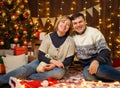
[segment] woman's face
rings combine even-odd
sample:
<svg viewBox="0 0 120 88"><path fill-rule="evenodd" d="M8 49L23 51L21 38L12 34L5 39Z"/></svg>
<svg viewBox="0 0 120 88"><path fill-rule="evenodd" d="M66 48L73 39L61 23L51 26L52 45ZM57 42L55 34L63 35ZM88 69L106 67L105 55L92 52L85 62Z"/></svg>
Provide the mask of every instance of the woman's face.
<svg viewBox="0 0 120 88"><path fill-rule="evenodd" d="M58 28L57 32L62 35L65 35L68 30L69 30L71 23L70 19L64 18L63 19L62 18L58 24Z"/></svg>
<svg viewBox="0 0 120 88"><path fill-rule="evenodd" d="M72 20L72 23L74 31L78 32L76 33L82 34L84 31L87 23L86 22L83 18L83 17L80 16L76 18L77 19Z"/></svg>

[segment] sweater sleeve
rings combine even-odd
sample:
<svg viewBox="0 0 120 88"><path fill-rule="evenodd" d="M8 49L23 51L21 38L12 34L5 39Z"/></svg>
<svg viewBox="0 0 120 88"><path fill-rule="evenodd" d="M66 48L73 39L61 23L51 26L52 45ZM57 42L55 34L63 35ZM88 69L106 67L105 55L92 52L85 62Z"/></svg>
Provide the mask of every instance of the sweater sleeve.
<svg viewBox="0 0 120 88"><path fill-rule="evenodd" d="M98 59L99 63L109 63L110 65L111 59L110 61L110 56L111 52L109 47L108 46L104 37L102 33L98 31L95 35L96 35L95 40L96 38L95 43L96 41L95 45L98 52L97 51L98 54L96 58L97 61Z"/></svg>
<svg viewBox="0 0 120 88"><path fill-rule="evenodd" d="M41 61L45 62L49 64L50 63L50 59L46 57L45 58L45 53L41 51L39 51L38 55L38 59L41 63Z"/></svg>
<svg viewBox="0 0 120 88"><path fill-rule="evenodd" d="M46 57L45 58L45 53L41 51L39 51L38 58L38 59L41 63L41 61L48 63L50 63L50 59ZM64 66L69 66L72 62L74 58L74 55L66 58L65 59L63 62Z"/></svg>
<svg viewBox="0 0 120 88"><path fill-rule="evenodd" d="M74 56L72 56L65 58L65 60L63 62L64 66L69 66L72 62L74 58Z"/></svg>
<svg viewBox="0 0 120 88"><path fill-rule="evenodd" d="M47 58L45 55L48 53L49 45L50 47L49 43L50 45L49 41L50 37L49 39L49 34L45 36L41 43L41 44L39 48L38 59L40 62L43 61L47 63L51 62L50 61L50 58Z"/></svg>
<svg viewBox="0 0 120 88"><path fill-rule="evenodd" d="M73 39L73 38L70 37L69 42L69 46L68 51L66 57L69 57L75 55L75 51L76 47L75 49L75 43Z"/></svg>
<svg viewBox="0 0 120 88"><path fill-rule="evenodd" d="M69 45L69 46L66 57L63 62L64 66L69 66L72 62L74 58L75 52L75 44L72 38L70 36Z"/></svg>
<svg viewBox="0 0 120 88"><path fill-rule="evenodd" d="M105 63L109 64L110 65L111 65L111 61L110 56L111 52L107 49L102 49L104 50L101 50L96 58L97 62L98 60L100 64Z"/></svg>

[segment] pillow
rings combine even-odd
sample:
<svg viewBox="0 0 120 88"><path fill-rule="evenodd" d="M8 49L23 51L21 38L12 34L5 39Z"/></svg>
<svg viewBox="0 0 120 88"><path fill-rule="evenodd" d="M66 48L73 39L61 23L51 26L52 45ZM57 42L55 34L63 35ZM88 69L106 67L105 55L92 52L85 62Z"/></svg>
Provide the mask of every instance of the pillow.
<svg viewBox="0 0 120 88"><path fill-rule="evenodd" d="M8 55L7 53L6 57L2 57L3 59L3 60L5 67L6 73L11 72L9 71L15 70L15 69L20 67L28 63L28 56L24 54L18 55L16 56L12 55Z"/></svg>
<svg viewBox="0 0 120 88"><path fill-rule="evenodd" d="M120 67L120 59L115 59L117 60L113 60L112 66L115 67Z"/></svg>
<svg viewBox="0 0 120 88"><path fill-rule="evenodd" d="M9 57L14 56L14 57L18 56L22 56L23 55L25 57L26 65L28 62L28 55L22 54L20 55L14 55L16 56L12 55L6 54L6 58L8 55Z"/></svg>

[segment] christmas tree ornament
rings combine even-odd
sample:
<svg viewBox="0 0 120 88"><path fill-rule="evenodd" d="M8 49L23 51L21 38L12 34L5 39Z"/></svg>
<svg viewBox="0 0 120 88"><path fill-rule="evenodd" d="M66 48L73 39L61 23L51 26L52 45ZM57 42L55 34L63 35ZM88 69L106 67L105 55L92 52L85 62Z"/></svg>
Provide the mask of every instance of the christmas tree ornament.
<svg viewBox="0 0 120 88"><path fill-rule="evenodd" d="M23 40L23 43L24 45L28 45L28 41L27 40Z"/></svg>
<svg viewBox="0 0 120 88"><path fill-rule="evenodd" d="M28 22L33 22L33 20L31 19L29 19Z"/></svg>
<svg viewBox="0 0 120 88"><path fill-rule="evenodd" d="M11 18L12 21L16 20L18 18L14 15L12 15Z"/></svg>
<svg viewBox="0 0 120 88"><path fill-rule="evenodd" d="M4 6L4 2L1 1L0 3L0 7L3 7Z"/></svg>
<svg viewBox="0 0 120 88"><path fill-rule="evenodd" d="M28 3L28 0L24 0L25 3Z"/></svg>
<svg viewBox="0 0 120 88"><path fill-rule="evenodd" d="M18 32L15 37L20 38L20 36L21 36Z"/></svg>
<svg viewBox="0 0 120 88"><path fill-rule="evenodd" d="M19 7L16 11L16 12L19 16L21 13L21 9Z"/></svg>
<svg viewBox="0 0 120 88"><path fill-rule="evenodd" d="M27 31L27 29L26 28L22 28L23 31Z"/></svg>
<svg viewBox="0 0 120 88"><path fill-rule="evenodd" d="M28 23L31 25L33 25L33 22Z"/></svg>
<svg viewBox="0 0 120 88"><path fill-rule="evenodd" d="M18 24L14 24L14 28L16 29L20 29L19 28Z"/></svg>
<svg viewBox="0 0 120 88"><path fill-rule="evenodd" d="M7 2L10 6L13 0L7 0Z"/></svg>
<svg viewBox="0 0 120 88"><path fill-rule="evenodd" d="M25 8L24 7L24 6L23 2L19 2L21 3L19 4L21 9Z"/></svg>
<svg viewBox="0 0 120 88"><path fill-rule="evenodd" d="M0 45L4 45L4 41L2 39L0 42Z"/></svg>
<svg viewBox="0 0 120 88"><path fill-rule="evenodd" d="M22 0L16 0L16 2L18 5L21 1Z"/></svg>
<svg viewBox="0 0 120 88"><path fill-rule="evenodd" d="M4 24L2 24L2 28L5 28L7 26Z"/></svg>
<svg viewBox="0 0 120 88"><path fill-rule="evenodd" d="M6 23L8 20L8 18L4 18L5 20Z"/></svg>
<svg viewBox="0 0 120 88"><path fill-rule="evenodd" d="M2 17L5 17L6 15L6 13L4 11L2 14Z"/></svg>
<svg viewBox="0 0 120 88"><path fill-rule="evenodd" d="M34 32L33 35L35 37L37 37L37 32Z"/></svg>
<svg viewBox="0 0 120 88"><path fill-rule="evenodd" d="M27 15L31 14L30 10L28 9L26 9L26 13Z"/></svg>
<svg viewBox="0 0 120 88"><path fill-rule="evenodd" d="M36 34L34 33L32 36L36 38Z"/></svg>
<svg viewBox="0 0 120 88"><path fill-rule="evenodd" d="M33 21L31 19L27 21L30 23L28 24L33 25Z"/></svg>
<svg viewBox="0 0 120 88"><path fill-rule="evenodd" d="M4 34L7 35L9 34L7 30Z"/></svg>
<svg viewBox="0 0 120 88"><path fill-rule="evenodd" d="M24 14L23 13L23 18L26 19L27 19L28 16Z"/></svg>
<svg viewBox="0 0 120 88"><path fill-rule="evenodd" d="M27 31L25 30L24 29L23 34L27 34Z"/></svg>
<svg viewBox="0 0 120 88"><path fill-rule="evenodd" d="M20 42L19 41L19 40L16 36L14 39L15 44L16 43Z"/></svg>

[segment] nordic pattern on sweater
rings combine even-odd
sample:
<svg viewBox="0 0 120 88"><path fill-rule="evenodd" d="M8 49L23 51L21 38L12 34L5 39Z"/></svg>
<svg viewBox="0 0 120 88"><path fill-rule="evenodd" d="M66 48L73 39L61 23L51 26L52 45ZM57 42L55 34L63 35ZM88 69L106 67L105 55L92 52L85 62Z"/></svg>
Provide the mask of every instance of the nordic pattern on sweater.
<svg viewBox="0 0 120 88"><path fill-rule="evenodd" d="M110 50L106 43L106 41L104 37L101 32L97 29L91 27L87 27L85 33L81 35L77 34L74 35L73 38L75 42L77 49L76 47L77 53L78 60L79 59L83 59L84 60L92 58L92 57L101 51L101 50L106 49Z"/></svg>

